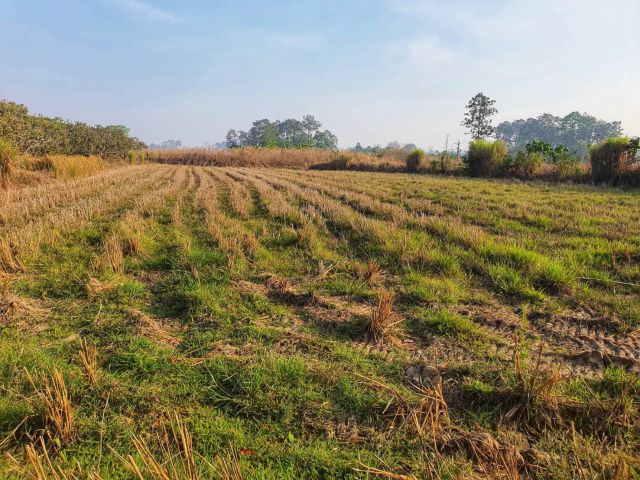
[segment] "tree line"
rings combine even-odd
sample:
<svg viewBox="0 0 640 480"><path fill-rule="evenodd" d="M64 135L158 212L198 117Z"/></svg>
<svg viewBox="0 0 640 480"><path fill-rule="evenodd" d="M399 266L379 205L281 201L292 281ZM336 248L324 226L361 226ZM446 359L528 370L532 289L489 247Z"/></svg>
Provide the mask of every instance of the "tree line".
<svg viewBox="0 0 640 480"><path fill-rule="evenodd" d="M36 156L53 154L74 155L97 155L103 157L126 156L129 151L146 148L145 144L137 138L131 136L127 127L120 125L103 126L99 125L91 125L81 122L73 122L59 118L50 118L39 115L30 115L27 106L5 100L0 100L0 138L10 142L19 152Z"/></svg>
<svg viewBox="0 0 640 480"><path fill-rule="evenodd" d="M231 148L245 147L288 148L302 148L337 149L338 138L328 130L321 131L322 124L311 115L306 115L300 120L291 118L281 121L277 120L273 122L267 119L263 119L254 121L251 128L246 131L229 130L226 135L226 147Z"/></svg>
<svg viewBox="0 0 640 480"><path fill-rule="evenodd" d="M504 142L512 152L527 151L527 144L538 141L549 145L554 148L562 146L569 152L583 157L588 153L590 145L596 144L612 137L619 137L623 135L622 125L620 121L614 121L610 122L598 119L586 113L572 112L563 117L545 113L535 118L521 119L502 122L493 128L491 117L499 111L494 107L495 101L481 92L476 95L468 102L464 119L462 123L474 140L484 139L495 135L496 139Z"/></svg>
<svg viewBox="0 0 640 480"><path fill-rule="evenodd" d="M490 118L496 114L495 101L482 93L478 93L468 103L462 124L473 138L465 161L471 174L481 176L501 175L531 178L543 164L549 164L557 168L562 177L571 171L580 172L578 166L582 160L588 158L591 164L591 176L594 181L633 184L640 182L639 170L632 166L639 161L640 139L624 137L620 121L609 122L598 119L585 113L573 112L562 118L545 113L539 117L500 123L495 129ZM484 139L495 135L496 141L488 141Z"/></svg>

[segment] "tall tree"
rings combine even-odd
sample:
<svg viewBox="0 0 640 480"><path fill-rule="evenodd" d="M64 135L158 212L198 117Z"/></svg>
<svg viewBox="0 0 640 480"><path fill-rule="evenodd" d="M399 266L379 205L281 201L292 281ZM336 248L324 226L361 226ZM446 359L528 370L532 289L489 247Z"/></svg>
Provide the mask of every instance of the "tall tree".
<svg viewBox="0 0 640 480"><path fill-rule="evenodd" d="M316 131L313 138L313 143L316 148L337 150L337 145L338 139L333 133L328 130L323 131Z"/></svg>
<svg viewBox="0 0 640 480"><path fill-rule="evenodd" d="M226 147L229 148L237 148L239 145L239 138L238 134L234 129L230 129L227 133L225 139Z"/></svg>
<svg viewBox="0 0 640 480"><path fill-rule="evenodd" d="M466 106L466 110L465 117L461 125L467 127L467 133L471 134L474 139L481 139L493 135L495 129L491 123L491 117L499 111L493 105L497 102L481 92L472 97Z"/></svg>

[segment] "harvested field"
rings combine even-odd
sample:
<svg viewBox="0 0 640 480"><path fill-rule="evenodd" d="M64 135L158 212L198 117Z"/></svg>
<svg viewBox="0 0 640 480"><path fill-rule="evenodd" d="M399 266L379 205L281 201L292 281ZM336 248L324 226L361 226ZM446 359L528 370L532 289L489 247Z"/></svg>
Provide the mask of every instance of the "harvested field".
<svg viewBox="0 0 640 480"><path fill-rule="evenodd" d="M145 164L103 171L89 177L0 192L0 477L130 479L138 467L144 478L292 478L484 478L631 479L640 472L640 200L639 192L581 186L397 174ZM167 469L168 477L151 474L152 458Z"/></svg>

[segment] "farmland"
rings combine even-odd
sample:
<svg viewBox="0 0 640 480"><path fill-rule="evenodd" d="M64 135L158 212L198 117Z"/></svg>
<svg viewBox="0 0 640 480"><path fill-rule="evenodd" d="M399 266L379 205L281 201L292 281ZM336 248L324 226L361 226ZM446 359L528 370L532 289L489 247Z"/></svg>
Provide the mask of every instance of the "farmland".
<svg viewBox="0 0 640 480"><path fill-rule="evenodd" d="M105 170L82 178L2 191L0 222L0 471L5 478L165 478L153 473L153 458L176 469L171 478L401 478L630 478L640 467L640 334L640 203L637 191L585 186L366 172L236 168L146 164Z"/></svg>

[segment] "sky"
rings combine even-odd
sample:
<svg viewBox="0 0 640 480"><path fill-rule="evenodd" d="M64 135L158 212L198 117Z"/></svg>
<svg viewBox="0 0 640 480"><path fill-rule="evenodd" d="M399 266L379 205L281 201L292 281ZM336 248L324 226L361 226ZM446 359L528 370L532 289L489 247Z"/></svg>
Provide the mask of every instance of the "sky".
<svg viewBox="0 0 640 480"><path fill-rule="evenodd" d="M448 134L450 143L469 140L460 124L467 101L480 90L495 100L499 111L493 123L547 113L562 115L578 110L609 121L621 120L626 133L640 135L640 0L269 0L0 0L0 97L25 104L34 113L97 124L125 124L143 141L158 143L167 139L180 139L189 147L222 141L228 128L247 130L257 118L282 119L312 114L338 136L340 146L385 144L390 141L411 142L427 148L443 149Z"/></svg>

